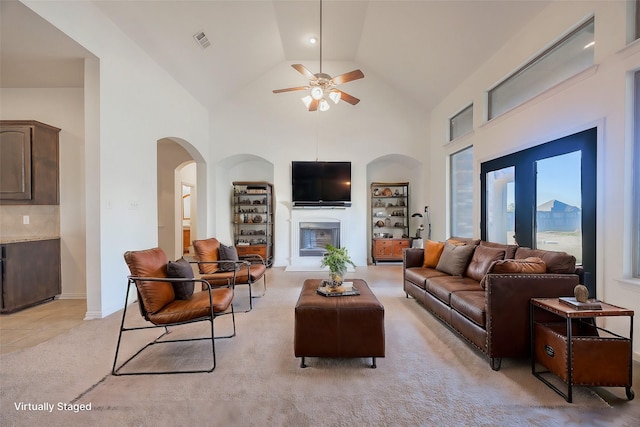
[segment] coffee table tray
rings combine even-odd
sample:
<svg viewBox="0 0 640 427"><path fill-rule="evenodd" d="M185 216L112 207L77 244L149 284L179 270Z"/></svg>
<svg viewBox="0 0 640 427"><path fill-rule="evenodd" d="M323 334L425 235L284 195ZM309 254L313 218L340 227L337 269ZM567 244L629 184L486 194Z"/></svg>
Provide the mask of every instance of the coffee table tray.
<svg viewBox="0 0 640 427"><path fill-rule="evenodd" d="M324 286L327 281L322 281L317 289L318 294L326 297L330 297L349 296L360 295L360 292L354 287L352 282L344 282L352 285L346 288L351 290L346 290L341 292L331 291L328 286Z"/></svg>

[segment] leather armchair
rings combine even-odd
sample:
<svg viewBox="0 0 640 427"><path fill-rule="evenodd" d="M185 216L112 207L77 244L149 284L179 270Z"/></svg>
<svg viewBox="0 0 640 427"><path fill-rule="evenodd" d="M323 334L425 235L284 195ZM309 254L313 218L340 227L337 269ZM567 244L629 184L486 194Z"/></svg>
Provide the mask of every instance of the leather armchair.
<svg viewBox="0 0 640 427"><path fill-rule="evenodd" d="M230 284L235 289L235 285L248 285L249 291L249 312L252 308L252 300L254 296L252 292L252 285L262 279L266 291L266 266L264 260L260 257L256 255L249 258L237 259L222 259L220 256L220 242L215 238L200 240L195 240L192 242L194 250L196 254L196 260L201 278L207 281L213 286L217 286Z"/></svg>
<svg viewBox="0 0 640 427"><path fill-rule="evenodd" d="M213 288L206 280L191 277L177 278L169 278L167 272L168 258L160 247L146 250L125 252L124 257L131 273L128 277L124 308L112 370L112 375L128 375L151 374L210 372L216 368L215 338L229 338L236 335L235 318L232 303L234 292L231 286ZM212 366L206 369L188 370L168 370L133 372L121 372L120 370L150 346L196 340L210 340L212 348ZM164 333L146 345L117 367L118 356L124 333L153 328L164 328ZM193 323L202 321L210 321L210 336L204 337L180 339L163 339L169 332L169 327ZM151 325L131 327L125 326L130 290L135 285L140 313ZM200 282L204 291L194 293L187 299L176 299L173 284L186 282ZM216 337L214 333L214 318L224 314L232 314L233 331L231 335Z"/></svg>

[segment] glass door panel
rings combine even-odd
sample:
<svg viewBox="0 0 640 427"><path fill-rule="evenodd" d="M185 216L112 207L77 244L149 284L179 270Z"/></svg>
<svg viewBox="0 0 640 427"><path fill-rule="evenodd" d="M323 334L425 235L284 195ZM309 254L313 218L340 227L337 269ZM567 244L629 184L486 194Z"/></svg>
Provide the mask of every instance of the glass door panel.
<svg viewBox="0 0 640 427"><path fill-rule="evenodd" d="M502 169L491 171L486 174L486 200L487 240L498 243L511 244L515 244L515 167L511 166Z"/></svg>
<svg viewBox="0 0 640 427"><path fill-rule="evenodd" d="M582 159L581 150L568 153L536 161L536 220L535 224L536 248L557 251L564 251L575 256L578 264L582 264L582 206L581 165Z"/></svg>

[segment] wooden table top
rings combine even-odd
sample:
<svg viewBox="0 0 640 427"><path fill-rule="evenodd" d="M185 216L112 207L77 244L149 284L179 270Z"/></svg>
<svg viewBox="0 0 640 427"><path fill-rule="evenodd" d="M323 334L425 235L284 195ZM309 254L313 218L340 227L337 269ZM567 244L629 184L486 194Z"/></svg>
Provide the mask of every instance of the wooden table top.
<svg viewBox="0 0 640 427"><path fill-rule="evenodd" d="M564 303L560 302L558 298L532 298L531 304L549 311L566 318L598 317L599 316L634 316L634 311L632 310L620 307L600 301L602 309L574 309L570 306Z"/></svg>

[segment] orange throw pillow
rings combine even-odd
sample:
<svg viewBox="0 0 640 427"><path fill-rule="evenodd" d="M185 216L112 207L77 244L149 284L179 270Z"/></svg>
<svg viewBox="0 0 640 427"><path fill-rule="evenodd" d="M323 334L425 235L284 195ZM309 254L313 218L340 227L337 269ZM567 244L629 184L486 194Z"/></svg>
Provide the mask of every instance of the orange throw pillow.
<svg viewBox="0 0 640 427"><path fill-rule="evenodd" d="M426 240L424 248L424 255L423 268L435 268L437 265L444 248L444 242L437 242L429 240Z"/></svg>

